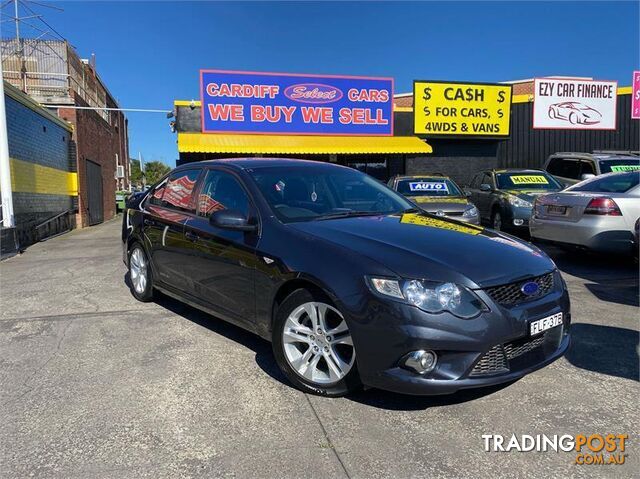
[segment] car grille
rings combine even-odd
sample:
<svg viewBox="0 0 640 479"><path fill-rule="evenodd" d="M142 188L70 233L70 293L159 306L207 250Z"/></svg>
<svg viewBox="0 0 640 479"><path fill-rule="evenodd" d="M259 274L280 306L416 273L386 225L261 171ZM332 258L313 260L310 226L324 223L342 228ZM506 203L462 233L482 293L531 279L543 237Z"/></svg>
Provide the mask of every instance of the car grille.
<svg viewBox="0 0 640 479"><path fill-rule="evenodd" d="M536 349L544 344L547 334L546 332L541 335L532 339L518 340L502 345L495 346L482 356L478 361L469 376L474 376L491 375L504 373L509 371L509 361Z"/></svg>
<svg viewBox="0 0 640 479"><path fill-rule="evenodd" d="M485 289L485 291L493 300L502 305L512 305L536 299L547 294L553 288L554 282L554 272L553 272L531 279ZM529 296L524 294L521 290L522 286L529 282L536 282L539 287L538 292L534 295Z"/></svg>

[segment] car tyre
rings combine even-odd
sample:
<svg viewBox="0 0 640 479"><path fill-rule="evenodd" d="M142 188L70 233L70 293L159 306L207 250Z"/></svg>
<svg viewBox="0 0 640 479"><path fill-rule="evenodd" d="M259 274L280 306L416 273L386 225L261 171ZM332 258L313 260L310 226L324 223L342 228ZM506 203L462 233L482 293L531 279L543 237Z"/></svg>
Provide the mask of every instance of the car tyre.
<svg viewBox="0 0 640 479"><path fill-rule="evenodd" d="M343 316L324 293L304 289L298 289L290 294L279 306L275 313L272 335L272 347L277 364L290 382L297 388L306 393L330 397L343 396L362 388L355 359L355 350L347 324Z"/></svg>
<svg viewBox="0 0 640 479"><path fill-rule="evenodd" d="M500 211L496 210L495 209L491 216L491 228L497 231L503 231L503 226L502 217Z"/></svg>
<svg viewBox="0 0 640 479"><path fill-rule="evenodd" d="M568 118L570 123L574 125L575 125L580 121L575 113L571 113Z"/></svg>
<svg viewBox="0 0 640 479"><path fill-rule="evenodd" d="M142 302L151 302L154 298L154 293L151 267L147 256L144 250L140 244L136 243L130 249L128 261L129 269L130 288L133 295L136 299Z"/></svg>

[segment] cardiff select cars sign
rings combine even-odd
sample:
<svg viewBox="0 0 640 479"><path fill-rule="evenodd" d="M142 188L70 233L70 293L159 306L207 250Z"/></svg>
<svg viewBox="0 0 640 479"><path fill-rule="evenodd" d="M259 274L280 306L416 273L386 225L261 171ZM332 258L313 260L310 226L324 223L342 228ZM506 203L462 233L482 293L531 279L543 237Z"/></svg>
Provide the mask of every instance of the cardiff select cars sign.
<svg viewBox="0 0 640 479"><path fill-rule="evenodd" d="M433 81L414 81L414 133L431 137L445 136L450 137L475 137L498 138L508 137L510 133L510 117L512 89L511 85L478 83L457 83Z"/></svg>
<svg viewBox="0 0 640 479"><path fill-rule="evenodd" d="M565 129L616 130L617 81L596 81L585 79L553 78L536 78L534 84L533 129Z"/></svg>
<svg viewBox="0 0 640 479"><path fill-rule="evenodd" d="M202 132L207 133L236 133L253 134L389 136L393 135L393 79L365 77L245 72L214 70L201 70L200 77Z"/></svg>

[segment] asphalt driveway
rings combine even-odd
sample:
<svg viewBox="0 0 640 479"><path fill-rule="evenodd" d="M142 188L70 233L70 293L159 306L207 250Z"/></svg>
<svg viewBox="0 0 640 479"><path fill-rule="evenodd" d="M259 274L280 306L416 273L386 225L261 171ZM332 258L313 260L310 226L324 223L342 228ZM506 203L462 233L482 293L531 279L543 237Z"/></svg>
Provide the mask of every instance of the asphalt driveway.
<svg viewBox="0 0 640 479"><path fill-rule="evenodd" d="M30 247L26 253L0 263L0 477L362 477L541 477L594 476L631 477L640 470L638 354L638 269L632 262L550 251L568 282L572 299L574 344L567 356L545 369L507 386L431 398L407 397L370 389L351 398L327 399L306 395L288 386L272 358L270 344L246 332L168 298L147 305L135 301L124 282L125 268L121 261L120 224L118 219L100 226L73 232ZM625 465L574 465L575 453L484 452L482 434L628 434Z"/></svg>

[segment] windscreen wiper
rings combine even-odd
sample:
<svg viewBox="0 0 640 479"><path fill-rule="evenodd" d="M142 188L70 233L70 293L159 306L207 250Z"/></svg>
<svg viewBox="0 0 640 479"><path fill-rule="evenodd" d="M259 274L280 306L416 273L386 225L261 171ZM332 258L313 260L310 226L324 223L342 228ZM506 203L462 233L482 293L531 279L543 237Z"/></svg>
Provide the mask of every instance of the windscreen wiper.
<svg viewBox="0 0 640 479"><path fill-rule="evenodd" d="M324 220L342 218L354 217L363 216L373 216L384 215L389 214L383 212L361 211L353 211L345 211L333 213L328 214L319 216L313 219L315 220L313 221Z"/></svg>

